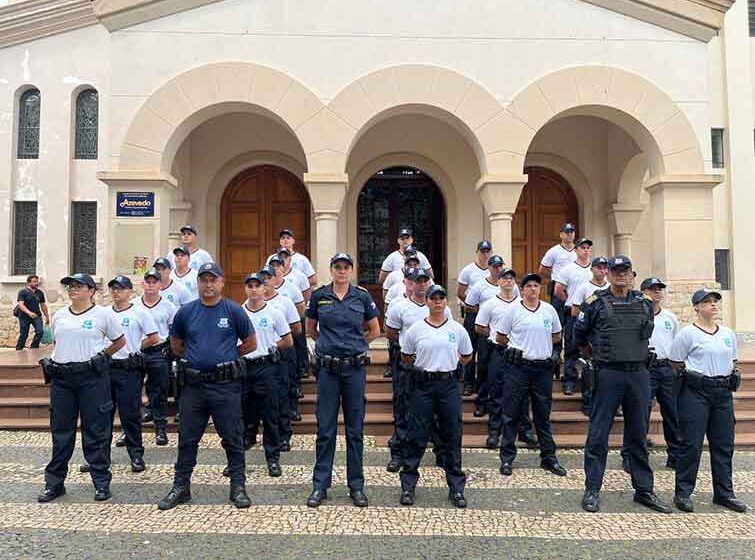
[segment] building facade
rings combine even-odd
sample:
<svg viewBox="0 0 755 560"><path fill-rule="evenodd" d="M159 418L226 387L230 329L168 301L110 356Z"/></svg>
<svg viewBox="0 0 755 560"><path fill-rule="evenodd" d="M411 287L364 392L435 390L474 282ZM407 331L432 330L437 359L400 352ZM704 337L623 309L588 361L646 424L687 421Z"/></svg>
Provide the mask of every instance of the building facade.
<svg viewBox="0 0 755 560"><path fill-rule="evenodd" d="M62 298L56 280L74 270L85 270L104 280L116 273L132 274L179 242L177 229L186 222L197 226L202 244L223 264L236 294L242 278L277 246L277 232L284 226L296 230L298 249L309 254L323 279L329 256L342 249L356 255L358 278L377 294L376 270L402 225L415 227L418 247L429 255L440 280L454 287L459 270L472 259L477 240L490 237L496 250L519 271L533 270L565 219L594 240L596 254L630 254L641 277L652 274L668 280L670 304L689 318L688 295L701 284L725 289L725 321L742 333L755 332L755 306L745 291L755 273L748 220L755 215L752 58L746 0L443 0L425 1L159 0L21 0L0 8L0 230L0 290L5 314L29 271L43 276L51 300Z"/></svg>

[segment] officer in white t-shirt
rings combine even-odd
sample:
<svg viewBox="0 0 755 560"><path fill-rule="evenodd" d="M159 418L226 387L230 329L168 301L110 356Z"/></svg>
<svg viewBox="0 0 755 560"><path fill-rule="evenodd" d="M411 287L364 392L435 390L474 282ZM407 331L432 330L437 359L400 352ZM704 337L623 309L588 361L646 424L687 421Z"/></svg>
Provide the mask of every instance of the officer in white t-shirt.
<svg viewBox="0 0 755 560"><path fill-rule="evenodd" d="M60 280L70 294L71 305L56 312L51 323L55 344L51 358L40 361L46 379L50 384L50 418L52 442L52 458L45 470L45 487L37 498L39 502L50 502L66 493L64 482L68 472L68 465L75 447L77 424L80 415L84 457L91 467L90 472L95 488L94 501L104 501L110 498L111 465L110 446L112 435L113 408L109 370L111 357L126 344L123 331L112 313L92 302L97 286L88 274L77 273Z"/></svg>
<svg viewBox="0 0 755 560"><path fill-rule="evenodd" d="M214 262L212 256L205 250L198 247L197 242L197 231L195 227L191 225L185 225L180 228L181 238L181 245L186 247L189 251L190 255L190 267L196 271L204 264ZM171 252L165 257L170 263L170 268L175 268L174 254Z"/></svg>
<svg viewBox="0 0 755 560"><path fill-rule="evenodd" d="M292 266L293 262L292 255L289 249L285 247L278 248L277 254L282 261L282 268L277 271L278 277L287 282L293 283L302 293L305 299L305 306L311 294L311 286L306 275ZM274 265L276 261L271 257L270 264Z"/></svg>
<svg viewBox="0 0 755 560"><path fill-rule="evenodd" d="M542 258L539 273L544 279L550 279L548 286L548 293L551 303L554 307L561 318L563 318L563 309L565 300L559 298L554 295L555 285L554 279L557 277L561 269L571 263L576 259L575 247L574 243L576 228L574 224L567 222L562 225L560 229L560 243L548 249Z"/></svg>
<svg viewBox="0 0 755 560"><path fill-rule="evenodd" d="M404 277L404 271L408 268L416 268L420 267L419 260L416 249L412 246L408 246L404 251L404 264L402 268L393 271L389 273L386 279L383 283L383 290L384 300L388 291L396 284L400 284Z"/></svg>
<svg viewBox="0 0 755 560"><path fill-rule="evenodd" d="M290 252L291 260L291 267L300 272L308 279L310 287L314 287L317 283L317 278L316 273L309 259L303 254L295 251L294 247L296 239L292 229L284 228L279 233L279 242L281 247L286 249ZM269 264L270 257L274 255L270 255L266 260L266 264Z"/></svg>
<svg viewBox="0 0 755 560"><path fill-rule="evenodd" d="M164 258L160 257L153 262L153 267L160 275L160 295L166 299L170 303L178 308L189 303L193 300L191 293L182 283L176 282L171 278L172 263Z"/></svg>
<svg viewBox="0 0 755 560"><path fill-rule="evenodd" d="M495 297L487 300L480 307L475 323L475 329L478 336L486 337L492 346L490 360L488 368L488 413L488 437L486 441L486 447L497 450L502 429L503 389L503 382L507 365L504 359L504 346L498 344L496 338L498 326L504 314L516 305L521 300L516 290L516 274L514 270L507 268L503 268L498 275L499 292ZM528 447L533 448L537 447L537 440L532 432L532 426L529 418L530 400L527 396L522 399L521 412L517 427L520 441L524 442Z"/></svg>
<svg viewBox="0 0 755 560"><path fill-rule="evenodd" d="M390 310L390 304L392 300L396 299L396 293L402 286L404 290L403 297L398 298L398 302L410 297L412 291L407 292L407 286L413 287L411 280L407 280L408 276L407 272L419 267L419 260L416 254L416 250L411 247L407 247L405 251L405 266L400 270L396 270L391 272L383 284L384 292L384 317L388 317ZM389 339L388 356L388 361L384 375L385 378L392 378L397 368L400 361L400 350L398 342ZM387 296L388 292L392 294L390 297ZM396 278L401 278L397 281L396 282Z"/></svg>
<svg viewBox="0 0 755 560"><path fill-rule="evenodd" d="M500 457L501 462L500 473L506 476L512 475L512 465L517 453L516 444L517 424L521 409L521 401L528 392L532 396L533 418L540 446L541 468L559 476L566 476L566 469L560 465L556 456L556 447L552 434L550 419L552 403L553 366L559 358L558 349L562 329L556 310L549 304L539 299L542 276L530 272L521 279L522 299L503 315L497 327L497 343L508 346L504 356L509 365L504 377L503 430Z"/></svg>
<svg viewBox="0 0 755 560"><path fill-rule="evenodd" d="M439 439L444 445L444 459L443 464L449 489L449 498L455 507L464 508L468 505L464 495L466 476L462 470L461 451L461 395L459 389L459 365L469 361L472 355L472 345L466 330L459 323L447 317L447 292L441 285L434 285L428 289L427 296L429 314L427 318L416 322L408 329L402 344L402 360L409 366L412 386L409 408L409 429L403 467L400 474L402 492L400 500L401 505L413 505L415 500L415 489L419 476L418 468L424 454L433 426L435 413L438 419Z"/></svg>
<svg viewBox="0 0 755 560"><path fill-rule="evenodd" d="M244 381L244 392L242 403L244 413L245 435L253 424L255 428L261 417L263 424L263 444L268 472L271 477L281 476L280 453L279 414L278 400L280 381L280 350L292 347L293 343L291 329L284 316L279 310L265 301L265 292L264 279L257 273L250 273L245 280L245 290L247 298L242 306L253 325L257 339L257 346L254 351L244 356L247 363L247 372Z"/></svg>
<svg viewBox="0 0 755 560"><path fill-rule="evenodd" d="M192 301L199 298L197 283L198 283L198 277L197 270L190 267L190 256L189 249L183 246L178 246L173 251L175 268L171 270L169 276L172 281L182 285L187 289L190 295L190 300Z"/></svg>
<svg viewBox="0 0 755 560"><path fill-rule="evenodd" d="M378 283L381 284L386 280L388 274L394 270L402 269L404 262L404 251L406 247L414 245L414 239L412 230L408 228L402 228L399 232L398 240L399 249L388 255L382 264L380 273L378 279ZM420 266L426 270L432 275L432 269L428 259L422 252L417 251Z"/></svg>
<svg viewBox="0 0 755 560"><path fill-rule="evenodd" d="M681 329L671 345L670 359L675 369L682 372L678 404L679 438L681 445L677 461L674 504L682 511L692 512L694 508L691 496L696 484L704 437L707 435L710 455L714 503L736 512L746 512L749 506L735 497L732 479L732 459L734 450L735 420L732 392L737 390L741 376L736 370L737 352L736 335L728 328L718 324L721 295L718 291L700 289L693 294L692 301L696 314L693 324Z"/></svg>
<svg viewBox="0 0 755 560"><path fill-rule="evenodd" d="M462 305L462 315L464 311L463 304L468 288L489 275L487 263L492 253L492 245L490 241L486 240L482 240L477 245L475 260L467 265L460 271L457 283L457 296Z"/></svg>

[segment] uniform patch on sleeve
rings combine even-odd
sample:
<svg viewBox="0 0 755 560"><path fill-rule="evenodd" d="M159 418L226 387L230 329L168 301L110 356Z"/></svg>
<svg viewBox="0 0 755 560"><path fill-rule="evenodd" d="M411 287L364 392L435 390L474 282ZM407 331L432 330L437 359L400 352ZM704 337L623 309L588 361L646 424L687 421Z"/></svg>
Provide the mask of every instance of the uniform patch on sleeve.
<svg viewBox="0 0 755 560"><path fill-rule="evenodd" d="M593 294L594 295L589 296L585 301L588 305L591 305L597 298L597 296ZM582 315L581 313L580 315Z"/></svg>
<svg viewBox="0 0 755 560"><path fill-rule="evenodd" d="M584 322L584 312L580 311L580 312L577 318L577 321L582 322Z"/></svg>

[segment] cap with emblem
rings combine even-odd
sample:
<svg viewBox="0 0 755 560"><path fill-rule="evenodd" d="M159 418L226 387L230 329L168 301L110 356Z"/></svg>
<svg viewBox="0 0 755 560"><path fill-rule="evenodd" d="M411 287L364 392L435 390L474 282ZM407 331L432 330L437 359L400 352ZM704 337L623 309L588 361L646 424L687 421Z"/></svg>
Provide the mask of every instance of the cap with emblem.
<svg viewBox="0 0 755 560"><path fill-rule="evenodd" d="M505 263L502 257L498 255L492 255L488 260L488 266L503 266Z"/></svg>
<svg viewBox="0 0 755 560"><path fill-rule="evenodd" d="M411 229L409 228L403 228L401 229L400 229L398 237L400 238L403 237L413 237L413 233Z"/></svg>
<svg viewBox="0 0 755 560"><path fill-rule="evenodd" d="M143 278L145 280L152 278L160 282L162 277L159 271L154 268L150 268L152 269L147 270L144 275Z"/></svg>
<svg viewBox="0 0 755 560"><path fill-rule="evenodd" d="M184 225L179 229L180 233L190 232L196 235L197 235L197 231L194 226L190 225Z"/></svg>
<svg viewBox="0 0 755 560"><path fill-rule="evenodd" d="M244 283L247 284L251 282L257 282L260 284L264 284L264 279L260 273L254 272L250 272L245 279Z"/></svg>
<svg viewBox="0 0 755 560"><path fill-rule="evenodd" d="M500 279L505 277L508 276L515 278L516 278L516 273L513 269L509 268L504 268L499 272L498 277Z"/></svg>
<svg viewBox="0 0 755 560"><path fill-rule="evenodd" d="M596 266L608 266L608 259L602 256L601 256L594 258L592 261L591 266L595 267Z"/></svg>
<svg viewBox="0 0 755 560"><path fill-rule="evenodd" d="M188 247L182 245L175 247L172 251L174 255L181 254L190 255L190 251Z"/></svg>
<svg viewBox="0 0 755 560"><path fill-rule="evenodd" d="M423 268L413 268L414 271L411 280L412 278L415 282L421 279L430 280L430 276L427 271Z"/></svg>
<svg viewBox="0 0 755 560"><path fill-rule="evenodd" d="M582 245L587 245L591 247L593 246L593 241L588 238L584 237L581 237L574 245L578 247Z"/></svg>
<svg viewBox="0 0 755 560"><path fill-rule="evenodd" d="M202 265L198 270L198 276L202 276L204 274L209 274L215 277L223 277L224 275L223 271L218 264L213 262L209 262Z"/></svg>
<svg viewBox="0 0 755 560"><path fill-rule="evenodd" d="M703 288L698 290L693 293L691 301L693 305L700 303L707 298L711 296L715 298L718 302L722 299L722 295L717 291Z"/></svg>
<svg viewBox="0 0 755 560"><path fill-rule="evenodd" d="M133 285L130 279L123 275L118 275L108 282L108 288L118 287L128 289L133 289Z"/></svg>
<svg viewBox="0 0 755 560"><path fill-rule="evenodd" d="M284 255L289 256L291 255L291 251L288 248L284 247L280 247L277 251L276 253L279 255Z"/></svg>
<svg viewBox="0 0 755 560"><path fill-rule="evenodd" d="M608 261L608 269L627 268L632 268L632 264L630 259L623 255L616 255L618 256L611 257Z"/></svg>
<svg viewBox="0 0 755 560"><path fill-rule="evenodd" d="M404 269L404 278L407 279L413 280L414 275L417 269L414 267L408 267Z"/></svg>
<svg viewBox="0 0 755 560"><path fill-rule="evenodd" d="M415 263L419 264L419 257L415 254L417 253L413 253L405 256L404 262L405 260L405 265L411 262L415 262Z"/></svg>
<svg viewBox="0 0 755 560"><path fill-rule="evenodd" d="M483 240L477 243L477 251L485 251L487 252L492 251L492 243L487 240Z"/></svg>
<svg viewBox="0 0 755 560"><path fill-rule="evenodd" d="M279 238L283 237L284 236L289 236L293 238L296 238L292 229L285 228L279 231Z"/></svg>
<svg viewBox="0 0 755 560"><path fill-rule="evenodd" d="M445 288L439 284L435 284L428 289L426 295L427 299L431 299L434 297L447 297L447 292Z"/></svg>
<svg viewBox="0 0 755 560"><path fill-rule="evenodd" d="M528 282L533 281L537 282L538 284L542 284L542 279L541 275L537 273L532 272L524 275L520 282L521 287L524 287Z"/></svg>
<svg viewBox="0 0 755 560"><path fill-rule="evenodd" d="M408 246L404 248L403 253L405 257L417 255L417 248L413 245L408 245Z"/></svg>
<svg viewBox="0 0 755 560"><path fill-rule="evenodd" d="M347 263L353 266L353 259L349 254L345 253L336 253L330 260L330 264L331 266L337 262L342 261Z"/></svg>
<svg viewBox="0 0 755 560"><path fill-rule="evenodd" d="M170 270L172 268L171 264L169 260L163 257L158 257L155 261L152 266L155 268L159 267L163 267Z"/></svg>
<svg viewBox="0 0 755 560"><path fill-rule="evenodd" d="M561 232L566 232L564 233L571 232L575 232L576 228L574 224L569 222L567 222L562 225L560 229Z"/></svg>
<svg viewBox="0 0 755 560"><path fill-rule="evenodd" d="M277 264L281 265L285 264L283 258L279 256L279 254L275 253L277 254L272 255L268 261L269 266L270 265Z"/></svg>
<svg viewBox="0 0 755 560"><path fill-rule="evenodd" d="M643 280L641 284L640 289L643 291L651 288L657 286L661 288L667 288L666 284L660 279L656 277L650 277Z"/></svg>
<svg viewBox="0 0 755 560"><path fill-rule="evenodd" d="M263 266L258 273L262 276L266 275L271 277L275 276L275 272L272 268L272 267L265 265L267 266Z"/></svg>
<svg viewBox="0 0 755 560"><path fill-rule="evenodd" d="M78 283L84 285L93 289L96 289L96 283L90 275L83 273L76 273L65 277L61 279L61 284L68 286L73 283Z"/></svg>

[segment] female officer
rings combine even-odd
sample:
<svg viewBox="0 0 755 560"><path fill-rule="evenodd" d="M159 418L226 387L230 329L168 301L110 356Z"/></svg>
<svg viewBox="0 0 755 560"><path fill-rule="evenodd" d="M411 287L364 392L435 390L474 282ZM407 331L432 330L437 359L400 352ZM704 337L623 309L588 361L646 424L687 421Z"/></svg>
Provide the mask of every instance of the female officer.
<svg viewBox="0 0 755 560"><path fill-rule="evenodd" d="M349 284L354 270L352 256L339 252L330 259L330 271L333 281L313 292L306 314L306 333L315 340L318 393L316 417L318 425L316 445L316 462L313 474L313 491L307 499L307 506L318 507L327 497L327 490L331 485L332 472L336 442L338 411L342 406L347 444L347 477L351 500L355 506L366 507L369 501L364 493L363 456L363 423L365 411L365 392L366 378L365 359L369 343L380 334L377 307L366 290Z"/></svg>
<svg viewBox="0 0 755 560"><path fill-rule="evenodd" d="M103 501L110 498L110 444L112 436L112 402L109 371L110 356L125 346L124 334L114 314L93 302L96 286L94 280L87 274L76 273L60 280L69 292L71 305L56 312L52 321L52 330L56 344L50 360L42 360L46 377L50 375L50 419L53 444L51 460L45 470L45 487L38 497L38 502L49 502L65 494L64 482L68 471L68 464L74 450L78 417L81 416L82 443L84 456L90 467L90 472L95 488L94 500Z"/></svg>
<svg viewBox="0 0 755 560"><path fill-rule="evenodd" d="M676 483L674 503L681 511L692 512L694 507L690 496L694 490L702 451L703 437L707 435L709 445L713 486L713 503L737 512L745 512L749 507L734 496L732 480L732 459L734 446L735 422L732 395L738 376L733 367L737 359L736 338L731 329L716 324L719 312L720 293L700 288L692 295L692 303L697 316L693 324L683 328L674 340L671 349L670 358L676 371L684 369L678 401L678 422L680 449L677 460Z"/></svg>

